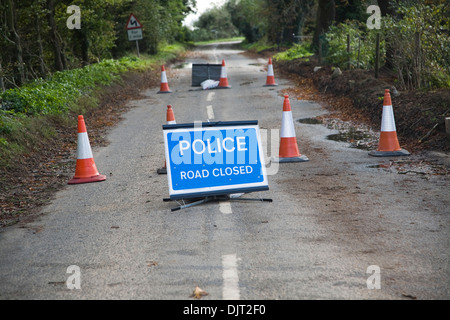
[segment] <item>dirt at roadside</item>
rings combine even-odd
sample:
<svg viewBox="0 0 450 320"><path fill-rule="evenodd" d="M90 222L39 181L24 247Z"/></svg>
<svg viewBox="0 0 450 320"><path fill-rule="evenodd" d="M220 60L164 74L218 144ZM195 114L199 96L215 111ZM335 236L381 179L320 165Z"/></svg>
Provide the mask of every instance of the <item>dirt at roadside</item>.
<svg viewBox="0 0 450 320"><path fill-rule="evenodd" d="M444 89L429 91L420 90L414 91L401 91L394 87L395 78L382 69L378 80L374 77L373 72L362 70L343 70L341 76L333 77L333 68L324 64L320 66L316 56L305 59L299 59L292 61L273 61L275 76L289 79L295 85L283 90L281 94L288 94L290 98L315 101L327 109L329 113L314 119L300 119L311 124L320 123L332 129L336 129L340 132L329 139L348 142L354 147L366 150L374 150L378 147L384 93L385 89L390 89L395 118L397 133L401 147L409 151L414 156L406 163L393 163L389 166L389 170L395 170L399 173L416 172L443 175L450 175L450 135L446 134L445 123L445 117L450 117L450 89ZM258 53L254 52L246 52L250 57L267 59L275 55L277 51L266 50Z"/></svg>
<svg viewBox="0 0 450 320"><path fill-rule="evenodd" d="M73 125L69 127L55 123L59 138L52 140L35 152L24 157L16 169L1 173L0 188L0 227L23 221L33 213L39 212L39 208L49 202L57 191L74 175L76 156L76 115L73 115ZM318 101L333 114L344 120L359 121L379 131L380 124L383 90L392 86L393 80L383 75L380 79L376 79L368 72L359 70L345 71L340 77L333 79L331 67L323 66L319 71L314 72L317 62L313 57L307 62L299 60L291 62L274 62L275 76L288 78L296 85L285 92L296 98ZM412 152L428 150L446 152L450 151L450 138L445 133L444 116L450 116L450 89L427 92L400 92L399 96L392 96L398 136L402 147ZM159 86L159 72L144 72L128 74L122 83L113 85L105 90L100 99L100 107L84 115L86 120L91 145L93 148L107 144L105 138L107 131L120 120L120 116L126 109L126 101L138 97L142 89ZM273 56L274 52L269 52L247 54L260 57ZM444 171L440 168L439 174L448 174L449 170Z"/></svg>
<svg viewBox="0 0 450 320"><path fill-rule="evenodd" d="M374 78L373 72L362 70L356 70L342 71L341 75L334 78L331 66L324 65L320 66L316 58L312 57L307 61L301 59L287 62L274 62L274 68L278 74L291 78L297 85L296 92L291 92L303 98L312 98L320 101L333 112L339 113L341 117L365 122L377 131L381 126L381 119L384 91L390 88L398 137L402 147L413 152L428 151L450 152L450 135L446 134L445 123L445 117L450 117L450 89L443 89L428 91L421 90L409 91L401 91L396 88L394 78L381 69L379 79Z"/></svg>
<svg viewBox="0 0 450 320"><path fill-rule="evenodd" d="M50 202L56 192L64 186L74 175L76 163L77 135L77 114L72 114L73 123L68 125L60 122L51 123L57 133L57 137L45 143L32 153L26 155L16 163L16 168L7 170L4 168L0 168L1 177L0 182L0 227L11 225L19 222L24 223L35 217L41 207ZM159 86L159 71L150 70L145 72L132 72L124 76L122 81L103 89L99 98L99 104L96 109L88 111L84 115L90 142L92 148L104 146L109 143L105 138L108 131L120 121L122 115L128 108L126 102L131 99L139 98L142 89Z"/></svg>

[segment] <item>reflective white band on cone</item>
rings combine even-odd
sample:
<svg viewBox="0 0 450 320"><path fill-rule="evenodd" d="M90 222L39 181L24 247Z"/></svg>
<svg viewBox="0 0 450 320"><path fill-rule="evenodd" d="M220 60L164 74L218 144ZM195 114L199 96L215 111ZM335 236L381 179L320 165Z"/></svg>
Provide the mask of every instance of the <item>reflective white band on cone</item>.
<svg viewBox="0 0 450 320"><path fill-rule="evenodd" d="M166 71L163 71L161 74L161 81L162 83L166 83L168 82L166 74Z"/></svg>
<svg viewBox="0 0 450 320"><path fill-rule="evenodd" d="M78 133L77 156L77 159L86 159L93 158L93 156L87 132Z"/></svg>
<svg viewBox="0 0 450 320"><path fill-rule="evenodd" d="M270 64L268 66L268 74L266 75L270 76L274 76L273 66L274 65Z"/></svg>
<svg viewBox="0 0 450 320"><path fill-rule="evenodd" d="M389 132L396 131L395 121L394 116L393 109L392 105L386 105L388 106L383 106L382 116L381 131L385 132Z"/></svg>
<svg viewBox="0 0 450 320"><path fill-rule="evenodd" d="M227 75L226 70L224 66L222 66L221 71L220 79L221 78L227 78Z"/></svg>
<svg viewBox="0 0 450 320"><path fill-rule="evenodd" d="M282 116L282 126L280 136L281 138L285 138L296 137L295 129L293 126L293 119L292 112L290 111L283 111Z"/></svg>

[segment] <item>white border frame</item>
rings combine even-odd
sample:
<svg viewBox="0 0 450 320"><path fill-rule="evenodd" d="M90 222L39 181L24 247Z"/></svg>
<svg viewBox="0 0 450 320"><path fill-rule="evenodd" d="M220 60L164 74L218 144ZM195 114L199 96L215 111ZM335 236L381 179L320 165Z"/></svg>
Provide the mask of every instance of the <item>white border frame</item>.
<svg viewBox="0 0 450 320"><path fill-rule="evenodd" d="M194 125L193 127L189 128L163 129L164 137L164 143L169 192L170 197L178 199L212 195L223 195L240 192L250 192L262 190L268 190L268 182L265 162L262 145L259 125L228 125L206 126L208 127ZM223 130L238 130L241 129L255 129L258 146L261 169L261 173L263 176L263 181L251 183L238 184L223 186L205 187L180 190L173 190L172 183L170 160L167 137L168 133L179 132L195 132L202 131L200 132Z"/></svg>

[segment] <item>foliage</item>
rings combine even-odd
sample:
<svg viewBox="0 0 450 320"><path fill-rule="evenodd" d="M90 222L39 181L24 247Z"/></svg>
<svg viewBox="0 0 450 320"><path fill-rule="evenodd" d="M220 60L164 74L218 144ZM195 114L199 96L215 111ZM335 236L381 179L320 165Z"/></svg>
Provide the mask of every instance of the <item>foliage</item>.
<svg viewBox="0 0 450 320"><path fill-rule="evenodd" d="M193 10L196 0L0 0L0 169L14 167L17 161L41 143L56 136L55 122L59 125L64 124L70 114L90 108L95 108L99 104L95 94L99 88L120 80L122 74L130 70L144 70L172 58L185 48L176 41L186 41L186 31L182 24L184 17ZM143 26L143 39L139 41L141 60L129 54L137 49L135 41L128 41L125 27L130 13L134 13ZM66 12L70 5L77 5L81 11L81 29L70 29L67 25L68 18L74 13Z"/></svg>
<svg viewBox="0 0 450 320"><path fill-rule="evenodd" d="M380 66L387 64L396 73L399 87L403 89L411 89L425 87L431 88L450 87L450 19L450 7L443 3L422 0L417 2L399 1L394 4L394 14L382 16L382 30L369 30L364 23L357 20L348 20L330 27L322 43L325 58L329 63L342 68L348 68L349 60L352 67L367 69L373 69L375 64L375 54L376 34L380 33ZM350 36L350 53L347 52L347 36Z"/></svg>
<svg viewBox="0 0 450 320"><path fill-rule="evenodd" d="M427 5L423 0L409 6L397 4L397 16L388 16L383 19L383 31L387 39L392 45L392 62L394 69L398 75L399 81L404 88L419 88L423 86L432 87L450 87L450 21L448 18L450 15L450 6L447 4L435 4Z"/></svg>
<svg viewBox="0 0 450 320"><path fill-rule="evenodd" d="M269 41L279 44L282 43L292 43L294 39L293 35L303 35L303 27L307 18L312 14L312 7L316 1L312 0L266 0L265 9L265 19L267 19L267 28L265 32Z"/></svg>
<svg viewBox="0 0 450 320"><path fill-rule="evenodd" d="M230 14L232 23L246 39L247 43L253 43L261 39L264 35L267 28L267 22L265 18L263 18L265 14L265 0L229 0L224 7Z"/></svg>
<svg viewBox="0 0 450 320"><path fill-rule="evenodd" d="M119 60L107 59L97 64L90 65L83 68L62 71L54 73L48 80L38 79L30 83L19 88L9 89L0 95L2 102L2 109L24 114L32 115L58 114L67 112L70 104L80 96L89 92L95 87L99 85L109 85L122 73L129 69L136 68L141 64L137 58L125 57Z"/></svg>
<svg viewBox="0 0 450 320"><path fill-rule="evenodd" d="M88 109L95 109L98 105L98 99L99 87L111 84L116 81L120 81L121 75L129 71L143 71L154 68L185 50L181 44L160 44L158 54L150 56L142 54L140 59L134 56L127 56L117 60L111 59L106 59L98 63L81 68L56 72L46 80L38 79L19 88L9 89L0 95L0 169L14 167L17 158L22 156L45 141L54 137L56 133L55 124L60 123L63 127L72 113L82 114Z"/></svg>
<svg viewBox="0 0 450 320"><path fill-rule="evenodd" d="M195 29L192 33L192 37L194 41L205 41L214 39L229 38L235 37L239 35L239 32L233 24L231 18L230 12L217 7L213 7L215 8L210 9L203 13L200 17L194 24Z"/></svg>
<svg viewBox="0 0 450 320"><path fill-rule="evenodd" d="M294 44L291 48L283 52L278 53L274 56L274 60L279 61L288 61L301 58L306 57L312 56L314 53L310 51L310 46L308 45L304 45Z"/></svg>
<svg viewBox="0 0 450 320"><path fill-rule="evenodd" d="M114 23L113 6L108 3L105 7L105 2L101 0L77 0L69 3L61 1L56 1L55 14L55 18L57 25L58 33L60 33L64 46L76 52L77 56L72 56L68 51L64 52L69 60L69 64L66 68L75 68L80 66L80 60L83 60L83 41L87 47L87 59L86 63L112 57L111 51L114 46L116 35L114 31ZM81 13L80 24L81 22L81 29L72 29L67 28L66 23L71 13L67 13L68 5L76 5L80 7Z"/></svg>
<svg viewBox="0 0 450 320"><path fill-rule="evenodd" d="M353 20L363 22L367 21L366 9L369 5L374 4L373 1L367 0L335 0L336 6L336 19L335 21L339 23L344 22L347 20Z"/></svg>
<svg viewBox="0 0 450 320"><path fill-rule="evenodd" d="M241 41L241 42L245 40L245 38L243 37L235 37L231 38L223 38L221 39L204 41L194 42L194 45L205 45L214 43L227 42Z"/></svg>
<svg viewBox="0 0 450 320"><path fill-rule="evenodd" d="M46 78L56 71L60 71L77 68L106 59L120 58L135 50L136 46L135 41L128 41L126 26L130 12L136 15L143 27L143 39L139 41L140 53L156 54L161 43L172 43L176 41L186 41L186 31L182 24L184 17L192 11L196 0L0 0L0 87L0 91L16 87L40 78ZM72 5L78 6L80 10L80 29L68 29L67 22L74 13L66 10Z"/></svg>
<svg viewBox="0 0 450 320"><path fill-rule="evenodd" d="M375 65L375 55L376 31L372 30L368 30L364 23L352 20L348 20L343 23L331 26L325 35L325 39L323 45L327 62L341 68L348 68L348 62L350 61L351 66L363 69L372 69ZM380 52L384 52L385 43L382 39L380 42ZM347 37L350 36L350 53L347 52Z"/></svg>
<svg viewBox="0 0 450 320"><path fill-rule="evenodd" d="M196 24L197 30L194 30L193 35L195 41L215 39L215 34L210 32L213 29L218 31L217 37L231 37L237 35L243 35L249 43L256 42L264 38L272 44L293 43L294 39L293 34L297 35L303 34L305 22L312 17L315 0L228 0L222 7L218 8L217 7L204 13Z"/></svg>
<svg viewBox="0 0 450 320"><path fill-rule="evenodd" d="M263 38L255 42L250 42L246 40L243 41L241 45L244 49L255 52L260 52L266 50L275 50L277 46L274 44L269 43L266 38Z"/></svg>

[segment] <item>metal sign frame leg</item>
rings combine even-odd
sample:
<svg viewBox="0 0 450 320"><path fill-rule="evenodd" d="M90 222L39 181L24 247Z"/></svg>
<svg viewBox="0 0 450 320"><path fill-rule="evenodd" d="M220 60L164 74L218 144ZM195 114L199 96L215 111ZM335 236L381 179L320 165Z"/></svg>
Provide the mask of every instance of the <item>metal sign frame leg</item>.
<svg viewBox="0 0 450 320"><path fill-rule="evenodd" d="M254 201L269 202L273 202L273 200L268 198L245 198L233 197L230 195L220 195L218 196L207 196L199 200L186 204L181 205L177 207L171 209L172 212L175 211L186 208L205 203L214 201L218 202L223 201L234 201L238 200L243 201ZM169 198L164 198L163 201L171 201L171 199Z"/></svg>

